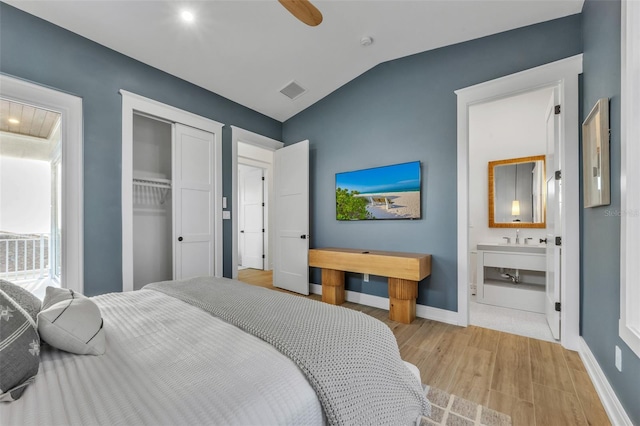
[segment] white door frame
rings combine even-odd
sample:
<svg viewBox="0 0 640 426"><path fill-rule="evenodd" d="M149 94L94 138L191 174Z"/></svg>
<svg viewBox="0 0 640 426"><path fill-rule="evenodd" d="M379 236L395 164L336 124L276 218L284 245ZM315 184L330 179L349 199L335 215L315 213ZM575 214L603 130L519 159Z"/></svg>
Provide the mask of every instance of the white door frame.
<svg viewBox="0 0 640 426"><path fill-rule="evenodd" d="M258 134L232 125L232 198L232 271L232 278L237 279L238 275L238 198L237 196L238 186L237 178L238 170L238 143L240 142L255 146L266 150L275 151L283 147L285 143ZM273 197L274 193L272 176L267 176L267 190L266 211L270 213L270 208L273 204ZM265 270L270 269L271 262L270 258L272 250L266 250ZM267 230L271 230L273 218L271 214L267 213L269 218L265 224ZM271 236L267 231L265 236L271 245ZM254 164L246 163L252 165Z"/></svg>
<svg viewBox="0 0 640 426"><path fill-rule="evenodd" d="M561 344L568 349L575 350L579 349L579 276L579 212L579 106L578 75L582 73L582 54L455 91L457 98L457 189L458 296L458 325L467 326L469 322L469 293L468 289L469 241L469 131L468 111L472 105L502 98L544 87L558 86L560 90L560 102L562 110L560 117L560 134L562 146L561 160L563 183L561 196L563 201L562 206L563 251L561 271Z"/></svg>
<svg viewBox="0 0 640 426"><path fill-rule="evenodd" d="M209 132L214 134L214 216L214 233L215 237L214 246L214 276L222 278L223 268L222 198L222 127L225 125L212 120L121 89L122 101L122 227L122 257L123 291L134 291L133 276L133 186L133 115L137 112L163 120L175 123L179 123Z"/></svg>
<svg viewBox="0 0 640 426"><path fill-rule="evenodd" d="M62 256L62 286L84 294L83 275L84 266L83 259L84 250L83 217L83 113L82 98L12 77L0 73L0 94L3 98L47 109L61 113L62 165L62 202L63 212L62 223L63 231L61 244Z"/></svg>

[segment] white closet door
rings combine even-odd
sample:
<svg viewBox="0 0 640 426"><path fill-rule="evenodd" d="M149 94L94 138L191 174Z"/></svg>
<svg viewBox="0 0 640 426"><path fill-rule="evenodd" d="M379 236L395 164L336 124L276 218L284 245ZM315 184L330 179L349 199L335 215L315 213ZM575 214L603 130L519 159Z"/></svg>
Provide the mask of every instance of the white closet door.
<svg viewBox="0 0 640 426"><path fill-rule="evenodd" d="M199 276L214 276L214 270L214 152L214 134L179 124L175 124L175 142L173 179L174 191L174 254L174 279L184 279Z"/></svg>

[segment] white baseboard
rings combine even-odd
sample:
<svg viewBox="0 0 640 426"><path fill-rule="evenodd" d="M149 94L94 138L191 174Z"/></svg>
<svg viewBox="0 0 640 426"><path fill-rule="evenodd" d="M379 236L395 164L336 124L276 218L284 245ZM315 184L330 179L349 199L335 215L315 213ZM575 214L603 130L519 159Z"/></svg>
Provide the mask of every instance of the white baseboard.
<svg viewBox="0 0 640 426"><path fill-rule="evenodd" d="M422 318L433 320L454 325L458 325L458 313L438 308L417 304L416 307L416 316ZM345 291L345 299L349 302L355 303L387 310L389 309L389 300L388 298L350 291ZM322 294L322 285L310 283L310 290L312 294Z"/></svg>
<svg viewBox="0 0 640 426"><path fill-rule="evenodd" d="M604 373L583 337L579 337L579 353L582 360L593 383L597 393L612 424L621 426L626 425L633 426L631 421L608 381Z"/></svg>

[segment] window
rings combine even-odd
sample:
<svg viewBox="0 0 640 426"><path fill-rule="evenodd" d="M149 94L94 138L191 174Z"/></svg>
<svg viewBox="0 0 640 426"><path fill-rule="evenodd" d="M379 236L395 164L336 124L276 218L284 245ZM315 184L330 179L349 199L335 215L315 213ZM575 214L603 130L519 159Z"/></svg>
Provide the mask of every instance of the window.
<svg viewBox="0 0 640 426"><path fill-rule="evenodd" d="M640 56L636 53L640 51L640 2L626 0L622 2L621 31L621 70L622 74L621 97L621 266L621 290L620 294L621 314L619 326L619 335L640 358L640 312L637 308L640 304L640 267L637 260L640 256L640 193L637 189L640 185L640 171L637 167L640 157L640 147L637 142L640 137L640 121L631 118L640 116L640 98L634 95L640 92Z"/></svg>

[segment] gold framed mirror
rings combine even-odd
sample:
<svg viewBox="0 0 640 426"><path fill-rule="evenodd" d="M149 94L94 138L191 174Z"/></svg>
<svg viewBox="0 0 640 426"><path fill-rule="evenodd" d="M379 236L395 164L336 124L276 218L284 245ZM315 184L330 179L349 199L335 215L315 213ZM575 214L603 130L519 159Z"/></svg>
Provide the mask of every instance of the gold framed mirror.
<svg viewBox="0 0 640 426"><path fill-rule="evenodd" d="M546 184L545 155L492 161L488 163L488 188L489 228L546 228Z"/></svg>

